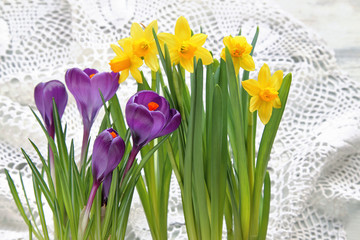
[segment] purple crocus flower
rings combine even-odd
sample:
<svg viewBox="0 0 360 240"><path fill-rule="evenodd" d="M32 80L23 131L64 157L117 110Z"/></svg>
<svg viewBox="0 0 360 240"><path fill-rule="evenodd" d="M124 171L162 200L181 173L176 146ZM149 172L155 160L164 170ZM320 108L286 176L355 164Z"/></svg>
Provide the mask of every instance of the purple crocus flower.
<svg viewBox="0 0 360 240"><path fill-rule="evenodd" d="M61 119L68 101L68 96L64 84L57 80L52 80L45 83L40 83L35 87L34 94L35 103L44 121L46 129L50 137L54 139L55 134L55 130L53 114L53 98L55 101L60 119ZM54 155L49 145L49 158L51 175L55 184L55 176Z"/></svg>
<svg viewBox="0 0 360 240"><path fill-rule="evenodd" d="M126 120L132 134L133 143L133 147L126 166L125 173L129 170L134 160L136 155L141 148L152 140L154 139L171 133L177 129L181 122L181 117L179 112L175 109L170 109L168 101L163 97L152 91L145 90L138 92L129 99L126 106Z"/></svg>
<svg viewBox="0 0 360 240"><path fill-rule="evenodd" d="M88 201L86 206L83 221L82 226L85 230L88 219L93 201L95 197L97 190L100 185L106 178L112 174L113 170L117 167L121 160L123 156L125 149L125 144L123 140L114 129L110 128L100 133L95 140L93 149L92 160L92 164L93 184ZM111 185L111 178L110 183Z"/></svg>
<svg viewBox="0 0 360 240"><path fill-rule="evenodd" d="M52 99L54 98L58 111L60 119L64 112L68 100L68 96L64 84L57 80L52 80L45 83L40 83L35 87L34 94L35 103L44 121L46 129L51 137L54 138L55 131L54 127L53 110L53 106Z"/></svg>
<svg viewBox="0 0 360 240"><path fill-rule="evenodd" d="M97 70L88 68L84 70L77 68L72 68L67 71L65 77L66 84L69 90L73 95L76 101L77 105L82 117L84 129L82 150L81 155L81 166L85 159L85 152L88 144L88 140L92 124L99 110L103 105L99 89L101 92L106 102L113 97L119 86L118 80L119 78L119 73L107 72L99 73Z"/></svg>

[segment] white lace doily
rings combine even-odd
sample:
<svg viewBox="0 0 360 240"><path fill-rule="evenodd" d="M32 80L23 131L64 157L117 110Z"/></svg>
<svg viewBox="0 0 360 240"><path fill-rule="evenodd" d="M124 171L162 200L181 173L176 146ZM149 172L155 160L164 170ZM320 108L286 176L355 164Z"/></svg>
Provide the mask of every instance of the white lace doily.
<svg viewBox="0 0 360 240"><path fill-rule="evenodd" d="M257 70L249 75L252 79L257 77L257 72L264 62L268 63L272 71L280 69L293 73L293 81L287 107L278 133L269 164L272 182L272 197L268 239L346 239L343 220L347 213L347 205L360 202L360 112L359 85L344 76L337 66L333 53L318 36L299 22L266 1L170 1L166 0L154 1L140 0L133 2L128 1L74 0L47 1L43 0L13 1L2 0L0 4L0 239L28 239L28 231L19 214L10 194L3 169L8 169L21 192L18 170L22 172L30 196L32 185L30 172L20 150L21 146L36 160L36 155L26 138L31 138L46 153L46 139L27 106L34 108L33 89L38 82L56 79L63 81L66 69L73 67L92 67L104 71L109 71L108 61L114 56L109 44L129 35L131 22L140 22L146 25L154 19L158 20L160 32L172 32L177 18L181 15L185 16L196 33L201 27L208 36L206 47L219 57L223 37L230 34L237 34L241 26L243 35L251 41L257 25L261 28L254 58ZM173 180L169 202L169 239L187 239L182 212L180 194L177 184ZM127 239L151 239L139 199L135 196L128 227ZM63 118L68 126L68 140L74 138L79 158L82 130L81 120L74 101L71 96ZM117 94L123 105L136 90L134 79L129 79L121 85ZM93 127L92 137L98 131L100 116Z"/></svg>

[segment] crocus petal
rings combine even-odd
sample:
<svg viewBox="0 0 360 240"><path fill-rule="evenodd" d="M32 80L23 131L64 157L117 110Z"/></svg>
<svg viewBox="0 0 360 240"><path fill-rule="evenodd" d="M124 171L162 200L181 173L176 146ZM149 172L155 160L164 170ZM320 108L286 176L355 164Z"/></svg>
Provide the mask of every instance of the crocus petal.
<svg viewBox="0 0 360 240"><path fill-rule="evenodd" d="M283 76L283 71L281 70L279 70L275 72L271 77L271 81L275 90L278 91L280 88L282 84Z"/></svg>
<svg viewBox="0 0 360 240"><path fill-rule="evenodd" d="M112 142L113 138L109 132L105 131L103 131L103 132L99 134L95 140L93 149L92 160L92 172L94 179L97 183L101 183L104 179L105 177L105 173L107 169L107 165L108 153L110 146Z"/></svg>
<svg viewBox="0 0 360 240"><path fill-rule="evenodd" d="M145 29L145 38L149 41L153 39L154 39L153 32L153 28L156 34L158 31L158 25L157 20L155 20L151 22Z"/></svg>
<svg viewBox="0 0 360 240"><path fill-rule="evenodd" d="M255 69L255 64L253 59L250 55L246 55L240 58L240 67L241 67L247 71L254 71Z"/></svg>
<svg viewBox="0 0 360 240"><path fill-rule="evenodd" d="M34 93L35 103L44 121L45 126L51 137L54 137L53 112L53 106L52 99L54 99L58 110L59 116L61 118L64 112L68 99L67 93L64 84L57 80L52 80L45 83L39 83L35 88Z"/></svg>
<svg viewBox="0 0 360 240"><path fill-rule="evenodd" d="M147 54L149 55L145 55L144 58L145 63L151 70L157 72L159 68L159 64L158 59L155 54Z"/></svg>
<svg viewBox="0 0 360 240"><path fill-rule="evenodd" d="M35 88L34 93L34 97L36 106L45 121L45 109L44 102L43 91L45 84L46 83L39 83Z"/></svg>
<svg viewBox="0 0 360 240"><path fill-rule="evenodd" d="M257 96L259 93L260 89L258 81L257 81L253 79L249 79L249 80L242 81L242 83L241 83L244 89L252 96Z"/></svg>
<svg viewBox="0 0 360 240"><path fill-rule="evenodd" d="M160 97L156 92L148 90L144 90L144 91L139 92L132 97L135 97L130 99L134 99L132 101L138 104L140 104L147 107L147 104L150 102L154 102L154 101L158 104L160 104L161 99L157 100L154 100Z"/></svg>
<svg viewBox="0 0 360 240"><path fill-rule="evenodd" d="M249 110L250 112L254 112L254 111L258 110L261 104L261 100L260 100L259 96L253 96L252 98L251 96Z"/></svg>
<svg viewBox="0 0 360 240"><path fill-rule="evenodd" d="M95 75L91 80L91 91L92 101L93 111L94 111L99 108L103 105L100 93L100 90L104 98L105 102L112 98L116 92L119 86L119 84L117 80L113 78L112 74L107 72L103 72Z"/></svg>
<svg viewBox="0 0 360 240"><path fill-rule="evenodd" d="M133 139L133 144L137 146L139 146L145 143L148 139L151 133L153 126L154 122L152 117L150 113L146 108L145 106L136 104L134 103L128 103L125 110L126 114L126 120L128 125L131 130Z"/></svg>
<svg viewBox="0 0 360 240"><path fill-rule="evenodd" d="M123 156L125 149L125 144L123 140L120 136L116 136L112 141L108 151L108 160L106 169L105 174L105 176L112 172L118 165L120 162Z"/></svg>
<svg viewBox="0 0 360 240"><path fill-rule="evenodd" d="M66 71L65 80L67 86L69 90L74 96L74 97L77 102L86 103L86 104L90 102L90 97L91 97L89 93L91 91L91 87L90 80L89 76L80 69L78 68L73 68ZM78 103L78 107L79 109L79 104ZM80 112L82 112L80 109Z"/></svg>
<svg viewBox="0 0 360 240"><path fill-rule="evenodd" d="M107 202L108 197L111 185L112 179L112 173L108 174L105 178L103 182L102 191L102 205L106 204Z"/></svg>
<svg viewBox="0 0 360 240"><path fill-rule="evenodd" d="M267 64L263 64L263 65L260 70L259 73L258 77L258 81L260 85L261 89L262 88L268 87L268 85L271 75L270 70Z"/></svg>
<svg viewBox="0 0 360 240"><path fill-rule="evenodd" d="M191 30L188 21L184 18L186 17L180 16L182 17L179 17L176 23L175 28L175 35L179 40L184 41L189 40L191 37Z"/></svg>
<svg viewBox="0 0 360 240"><path fill-rule="evenodd" d="M87 68L83 70L89 77L94 74L98 73L99 72L95 69Z"/></svg>
<svg viewBox="0 0 360 240"><path fill-rule="evenodd" d="M144 38L144 32L140 25L137 23L133 23L131 27L130 32L131 37L135 40L139 39Z"/></svg>
<svg viewBox="0 0 360 240"><path fill-rule="evenodd" d="M64 84L57 80L53 80L46 83L45 86L43 94L44 100L49 101L50 107L51 105L51 110L46 107L47 104L45 102L45 109L47 109L47 114L50 114L51 118L53 113L52 108L52 98L54 98L57 108L60 119L61 118L64 112L66 105L67 105L68 97Z"/></svg>
<svg viewBox="0 0 360 240"><path fill-rule="evenodd" d="M189 41L196 46L200 47L205 44L206 38L207 40L207 36L206 34L198 33L200 34L195 34L191 37Z"/></svg>
<svg viewBox="0 0 360 240"><path fill-rule="evenodd" d="M181 122L181 116L179 112L175 109L171 109L170 111L170 115L169 120L167 124L164 128L157 136L158 137L166 135L171 133L176 130L179 126Z"/></svg>
<svg viewBox="0 0 360 240"><path fill-rule="evenodd" d="M197 59L202 59L203 65L208 65L212 63L213 61L213 59L209 51L206 49L202 47L198 47L196 51L195 50L195 55Z"/></svg>
<svg viewBox="0 0 360 240"><path fill-rule="evenodd" d="M272 103L270 102L265 102L263 101L260 106L258 111L261 122L265 125L268 123L272 114Z"/></svg>
<svg viewBox="0 0 360 240"><path fill-rule="evenodd" d="M158 136L158 135L162 130L165 126L167 122L167 120L162 112L158 111L152 111L150 112L152 119L153 117L153 126L150 135L148 139L148 142L152 140Z"/></svg>
<svg viewBox="0 0 360 240"><path fill-rule="evenodd" d="M191 58L187 59L183 58L180 58L180 65L189 72L192 73L194 72L194 68L193 59Z"/></svg>

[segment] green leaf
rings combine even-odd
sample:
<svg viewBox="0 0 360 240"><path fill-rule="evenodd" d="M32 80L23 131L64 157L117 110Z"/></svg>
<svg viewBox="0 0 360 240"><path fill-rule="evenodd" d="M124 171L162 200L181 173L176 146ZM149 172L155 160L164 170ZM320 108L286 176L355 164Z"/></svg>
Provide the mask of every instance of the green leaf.
<svg viewBox="0 0 360 240"><path fill-rule="evenodd" d="M264 194L262 204L262 211L260 221L260 227L258 240L265 240L266 238L268 224L270 208L271 192L271 183L270 179L269 172L267 172L265 177L264 186Z"/></svg>
<svg viewBox="0 0 360 240"><path fill-rule="evenodd" d="M33 174L33 182L34 192L36 200L37 207L40 220L41 223L44 236L45 239L48 240L49 240L49 238L46 221L44 214L43 207L41 199L41 193L36 181L36 179Z"/></svg>

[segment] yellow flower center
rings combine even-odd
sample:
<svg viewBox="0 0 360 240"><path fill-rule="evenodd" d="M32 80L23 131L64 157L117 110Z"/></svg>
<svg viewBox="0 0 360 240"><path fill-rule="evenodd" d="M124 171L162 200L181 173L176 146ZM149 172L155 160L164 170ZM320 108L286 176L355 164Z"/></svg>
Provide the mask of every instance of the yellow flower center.
<svg viewBox="0 0 360 240"><path fill-rule="evenodd" d="M135 55L139 57L144 57L148 52L150 48L149 43L147 40L143 39L135 41L134 40L133 46L133 50Z"/></svg>
<svg viewBox="0 0 360 240"><path fill-rule="evenodd" d="M234 49L232 49L231 53L232 57L241 57L245 51L245 46L242 46L238 44L237 45Z"/></svg>
<svg viewBox="0 0 360 240"><path fill-rule="evenodd" d="M90 79L96 74L92 74L88 77L90 77Z"/></svg>
<svg viewBox="0 0 360 240"><path fill-rule="evenodd" d="M148 102L148 108L151 112L152 111L156 110L159 106L158 104L154 102L150 102L149 104Z"/></svg>
<svg viewBox="0 0 360 240"><path fill-rule="evenodd" d="M121 56L116 56L115 58L111 60L109 64L110 64L111 70L114 72L118 72L122 71L126 69L129 69L131 65L131 61L129 57L125 54Z"/></svg>
<svg viewBox="0 0 360 240"><path fill-rule="evenodd" d="M186 42L185 42L183 43L182 43L179 49L179 53L181 57L188 59L190 59L194 57L194 53L197 49L197 47L190 43Z"/></svg>
<svg viewBox="0 0 360 240"><path fill-rule="evenodd" d="M261 89L259 93L259 97L264 101L269 102L273 100L278 96L278 92L273 88L264 88L266 89Z"/></svg>

